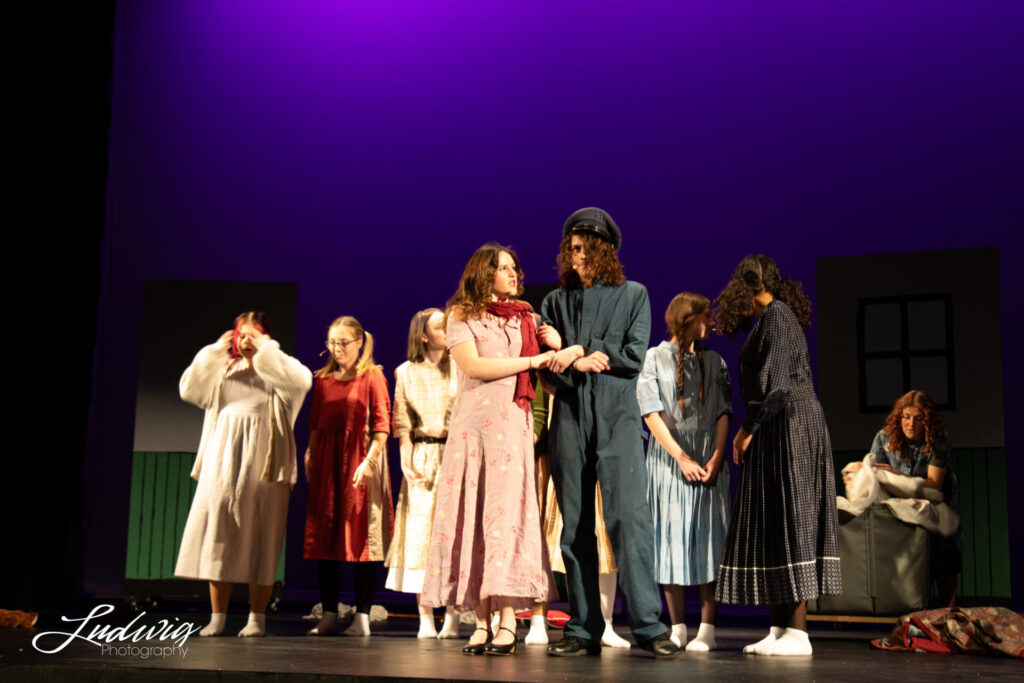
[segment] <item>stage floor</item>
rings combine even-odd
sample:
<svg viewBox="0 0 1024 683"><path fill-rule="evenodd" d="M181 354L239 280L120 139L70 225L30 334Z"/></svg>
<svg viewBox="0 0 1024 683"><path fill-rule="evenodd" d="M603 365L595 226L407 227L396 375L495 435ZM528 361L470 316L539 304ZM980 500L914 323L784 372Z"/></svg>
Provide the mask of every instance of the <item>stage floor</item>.
<svg viewBox="0 0 1024 683"><path fill-rule="evenodd" d="M368 638L313 638L303 635L310 625L296 612L269 615L267 638L241 639L234 635L244 625L245 615L237 611L228 618L228 636L216 638L189 637L181 651L167 656L143 658L137 654L103 654L98 646L79 640L50 655L35 651L31 641L39 632L74 631L76 624L62 624L58 616L42 619L35 630L0 630L0 679L7 681L39 680L52 681L344 681L369 680L410 681L662 681L679 677L706 681L785 680L790 681L863 679L873 681L953 680L968 678L1024 680L1022 661L1006 658L895 653L870 648L868 641L890 630L884 625L836 627L817 622L810 626L815 655L808 657L772 658L741 654L741 647L764 634L764 619L720 620L718 631L719 650L703 655L689 653L678 661L656 661L642 650L604 650L600 657L555 658L547 656L543 647L521 645L514 657L462 656L463 641L417 640L415 619L393 617L385 624L375 625L374 635ZM155 624L161 618L204 625L204 612L148 613L140 623ZM38 642L46 649L53 649L65 639L51 635ZM126 624L132 619L111 616L103 622L113 626ZM629 629L617 621L617 630L626 637ZM552 630L552 640L560 639L561 631ZM167 645L152 640L149 645Z"/></svg>

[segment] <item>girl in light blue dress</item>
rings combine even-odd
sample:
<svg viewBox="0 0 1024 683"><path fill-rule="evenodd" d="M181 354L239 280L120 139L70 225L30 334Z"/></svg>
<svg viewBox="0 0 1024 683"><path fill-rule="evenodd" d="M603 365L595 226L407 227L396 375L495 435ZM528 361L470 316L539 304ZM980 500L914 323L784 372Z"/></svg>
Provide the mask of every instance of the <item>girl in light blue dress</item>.
<svg viewBox="0 0 1024 683"><path fill-rule="evenodd" d="M686 291L673 298L664 316L673 339L648 350L637 388L639 406L653 438L649 442L647 465L649 475L648 498L654 520L656 580L663 588L672 625L671 640L690 651L706 651L716 648L714 625L716 613L715 580L722 560L729 519L729 470L723 461L732 409L730 383L726 365L716 352L704 349L702 342L711 328L709 299ZM684 617L684 586L700 585L701 623L696 638L687 644Z"/></svg>

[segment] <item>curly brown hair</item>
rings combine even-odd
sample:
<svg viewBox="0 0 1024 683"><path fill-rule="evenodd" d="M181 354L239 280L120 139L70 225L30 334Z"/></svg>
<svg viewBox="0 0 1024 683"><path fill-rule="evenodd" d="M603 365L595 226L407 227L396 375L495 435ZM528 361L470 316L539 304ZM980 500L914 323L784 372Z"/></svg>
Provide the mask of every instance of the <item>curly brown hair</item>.
<svg viewBox="0 0 1024 683"><path fill-rule="evenodd" d="M898 455L901 461L908 462L911 455L906 452L907 440L902 428L901 421L903 411L910 406L921 410L925 429L925 436L923 440L924 450L931 453L939 436L945 433L944 422L933 399L927 393L917 390L912 390L896 400L891 411L885 420L884 430L888 436L890 450Z"/></svg>
<svg viewBox="0 0 1024 683"><path fill-rule="evenodd" d="M685 371L684 354L692 342L697 357L700 375L700 382L698 396L702 404L705 399L705 376L704 347L700 339L693 338L692 333L687 329L697 317L707 312L710 306L710 301L702 295L684 291L673 298L666 311L665 318L669 331L678 343L677 362L677 385L679 396L679 405L684 416L687 414L684 395Z"/></svg>
<svg viewBox="0 0 1024 683"><path fill-rule="evenodd" d="M747 255L737 266L731 280L714 300L713 313L716 328L730 339L735 337L740 331L746 332L750 330L754 313L754 296L766 289L774 298L786 303L796 316L800 324L805 328L810 326L811 304L798 281L782 277L777 263L770 257L761 254Z"/></svg>
<svg viewBox="0 0 1024 683"><path fill-rule="evenodd" d="M517 278L517 299L522 296L524 276L518 256L512 248L494 243L488 243L477 249L466 264L457 290L447 303L446 318L454 312L457 319L466 320L481 316L491 299L500 253L509 253L514 262Z"/></svg>
<svg viewBox="0 0 1024 683"><path fill-rule="evenodd" d="M617 286L626 281L623 267L613 245L606 240L593 234L582 232L576 232L565 236L561 243L557 261L560 285L565 289L577 288L582 286L582 280L573 268L571 241L574 234L582 238L588 263L595 280L600 277L608 286Z"/></svg>

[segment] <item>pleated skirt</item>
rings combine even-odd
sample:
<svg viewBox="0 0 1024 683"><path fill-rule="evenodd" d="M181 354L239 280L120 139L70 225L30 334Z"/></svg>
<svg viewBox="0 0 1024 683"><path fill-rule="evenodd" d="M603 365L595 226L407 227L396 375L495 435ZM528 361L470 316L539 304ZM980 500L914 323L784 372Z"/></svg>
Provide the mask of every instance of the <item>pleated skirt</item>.
<svg viewBox="0 0 1024 683"><path fill-rule="evenodd" d="M786 604L842 593L834 476L829 433L819 401L813 397L790 401L780 413L763 424L754 436L742 471L717 586L717 600L736 604Z"/></svg>

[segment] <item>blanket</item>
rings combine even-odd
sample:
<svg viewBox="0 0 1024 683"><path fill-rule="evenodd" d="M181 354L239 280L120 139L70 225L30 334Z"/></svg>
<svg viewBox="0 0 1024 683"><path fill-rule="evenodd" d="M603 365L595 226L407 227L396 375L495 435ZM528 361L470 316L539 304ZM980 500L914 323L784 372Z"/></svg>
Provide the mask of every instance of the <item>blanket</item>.
<svg viewBox="0 0 1024 683"><path fill-rule="evenodd" d="M942 491L925 487L925 478L912 477L874 468L875 454L868 453L862 461L850 463L842 469L843 480L846 487L846 496L837 496L837 508L856 516L876 502L880 502L888 506L896 518L906 523L920 526L931 532L947 537L955 536L960 524L959 516L943 501Z"/></svg>
<svg viewBox="0 0 1024 683"><path fill-rule="evenodd" d="M1021 615L1003 607L974 607L970 608L945 608L915 612L901 616L890 636L870 641L874 647L894 651L907 651L941 653L988 654L1002 654L1020 658L1024 657L1024 619Z"/></svg>

